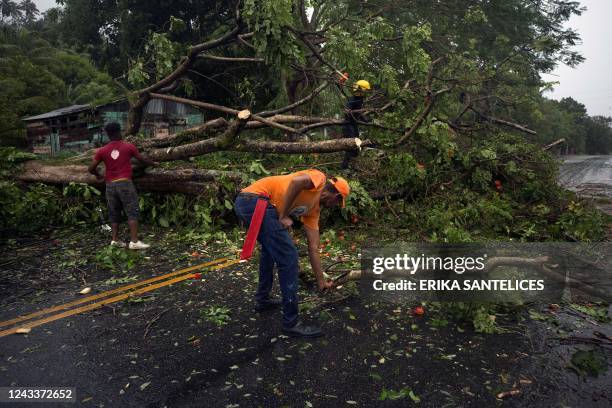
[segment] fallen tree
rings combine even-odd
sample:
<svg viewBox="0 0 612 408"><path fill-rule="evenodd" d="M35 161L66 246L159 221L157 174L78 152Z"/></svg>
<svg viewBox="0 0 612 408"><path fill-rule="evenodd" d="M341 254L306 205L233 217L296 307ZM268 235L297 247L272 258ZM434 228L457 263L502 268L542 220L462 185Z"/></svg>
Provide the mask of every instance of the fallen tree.
<svg viewBox="0 0 612 408"><path fill-rule="evenodd" d="M143 171L136 168L134 181L137 187L143 191L173 192L193 194L198 194L214 186L214 182L224 179L230 180L239 185L247 178L244 174L237 172L184 168L170 169L150 168ZM99 181L92 175L88 173L86 165L57 165L47 164L37 161L30 161L25 163L20 174L16 176L17 180L24 182L35 182L60 185L72 182L88 184L100 187L105 183Z"/></svg>
<svg viewBox="0 0 612 408"><path fill-rule="evenodd" d="M359 152L361 148L373 145L390 154L412 151L431 126L443 124L452 138L494 127L532 135L534 131L512 120L512 116L496 106L513 106L507 92L505 74L514 72L530 49L529 44L538 38L539 32L528 33L515 44L483 56L468 56L449 44L438 44L427 29L413 31L412 17L401 7L391 5L381 8L363 3L359 8L343 8L327 2L314 6L309 19L303 2L297 5L282 2L283 10L296 18L280 18L280 10L268 10L270 6L236 2L233 11L223 17L219 27L209 30L212 34L189 46L173 42L170 32L156 33L156 41L164 41L165 46L158 48L149 39L142 57L138 55L126 77L130 85L125 88L130 106L125 134L147 157L160 162L173 162L222 151L261 154L323 154L341 152ZM201 124L168 136L146 139L139 135L145 107L153 99L190 105L201 111L206 120ZM358 122L360 127L372 129L366 141L355 138L338 138L316 130L339 127L345 124L344 116L351 112L342 110L348 93L344 88L360 77L375 81L377 86L369 94L361 111L370 120ZM86 173L78 174L94 153L89 151L60 163L55 170L48 164L29 164L17 178L21 180L61 184L72 182L95 183ZM186 169L184 163L176 164L181 169L135 174L137 183L143 188L160 191L199 191L202 183L209 183L197 169ZM264 102L236 95L243 82L248 83L253 77L262 79L265 89L275 90L264 96ZM197 79L215 83L232 96L224 98L215 98L197 88L195 93L193 84ZM338 43L362 36L367 40L363 49L355 50L355 61L344 54ZM266 66L279 77L261 78ZM401 25L387 24L391 17L401 17ZM482 59L482 67L473 67L465 62ZM184 180L188 171L200 180ZM351 82L344 84L346 69L350 72ZM346 35L333 34L339 27L346 31ZM223 83L213 75L231 77ZM436 5L444 17L445 4ZM264 21L270 25L269 30L260 30Z"/></svg>

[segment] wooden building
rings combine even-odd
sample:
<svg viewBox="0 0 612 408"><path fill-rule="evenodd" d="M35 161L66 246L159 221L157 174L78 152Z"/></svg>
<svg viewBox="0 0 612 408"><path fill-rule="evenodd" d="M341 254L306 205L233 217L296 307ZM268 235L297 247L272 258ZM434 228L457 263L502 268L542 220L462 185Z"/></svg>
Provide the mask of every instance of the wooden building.
<svg viewBox="0 0 612 408"><path fill-rule="evenodd" d="M33 152L54 155L62 151L82 151L103 145L108 140L103 129L108 122L118 122L124 129L127 123L129 104L125 98L105 104L96 106L84 105L74 105L23 119L26 124L28 144ZM186 128L202 123L203 119L201 112L191 106L166 100L152 99L145 107L141 131L147 137L161 136L178 132Z"/></svg>

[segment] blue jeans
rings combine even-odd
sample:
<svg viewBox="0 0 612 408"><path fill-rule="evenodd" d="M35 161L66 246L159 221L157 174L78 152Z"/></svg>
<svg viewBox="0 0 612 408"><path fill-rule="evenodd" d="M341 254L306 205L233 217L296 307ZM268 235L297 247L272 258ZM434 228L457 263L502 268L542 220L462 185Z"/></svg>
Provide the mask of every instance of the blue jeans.
<svg viewBox="0 0 612 408"><path fill-rule="evenodd" d="M268 202L257 240L261 245L258 288L255 297L257 302L264 303L268 300L273 283L273 268L276 263L278 269L279 281L282 297L283 327L290 328L296 324L298 319L298 252L286 228L279 222L278 215L275 207ZM255 196L249 196L239 195L235 202L235 212L248 229L258 198Z"/></svg>

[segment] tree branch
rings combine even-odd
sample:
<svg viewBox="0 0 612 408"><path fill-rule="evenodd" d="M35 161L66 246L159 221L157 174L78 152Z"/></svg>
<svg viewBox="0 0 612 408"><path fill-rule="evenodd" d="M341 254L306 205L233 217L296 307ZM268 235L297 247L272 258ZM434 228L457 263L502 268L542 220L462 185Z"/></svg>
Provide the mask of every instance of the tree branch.
<svg viewBox="0 0 612 408"><path fill-rule="evenodd" d="M238 114L237 110L223 106L189 99L182 98L170 95L156 94L153 93L149 95L153 98L163 99L181 103L187 104L209 110L212 110L234 115ZM262 123L268 126L280 129L287 132L294 133L301 133L293 128L286 126L280 124L251 113L250 117L254 120Z"/></svg>
<svg viewBox="0 0 612 408"><path fill-rule="evenodd" d="M400 139L396 141L395 146L401 145L413 135L430 113L433 107L435 99L437 96L450 90L450 88L446 88L442 90L435 92L432 91L433 75L435 66L445 58L441 57L432 62L429 67L428 76L426 87L425 105L415 122L410 128L406 130L404 134Z"/></svg>
<svg viewBox="0 0 612 408"><path fill-rule="evenodd" d="M238 135L245 126L251 114L247 109L236 113L237 118L231 122L229 126L222 135L216 137L193 143L165 149L154 149L147 152L148 158L157 161L163 161L178 160L200 155L216 151L229 150L232 146L236 144Z"/></svg>
<svg viewBox="0 0 612 408"><path fill-rule="evenodd" d="M311 100L327 87L329 84L327 81L315 89L312 93L305 97L299 100L294 103L275 110L263 111L256 114L262 117L266 117L275 115L290 111L303 104Z"/></svg>
<svg viewBox="0 0 612 408"><path fill-rule="evenodd" d="M469 108L476 113L484 119L488 121L509 127L513 128L522 132L533 135L535 135L538 133L536 131L529 129L521 125L512 122L486 115L477 110L472 107Z"/></svg>
<svg viewBox="0 0 612 408"><path fill-rule="evenodd" d="M321 63L328 67L334 72L342 76L342 72L335 67L330 63L325 60L321 55L320 51L307 39L305 35L300 32L292 27L288 26L284 27L295 34L312 52L314 57L318 59Z"/></svg>
<svg viewBox="0 0 612 408"><path fill-rule="evenodd" d="M219 151L233 151L263 153L294 154L313 153L328 153L357 150L370 144L369 140L363 141L357 138L349 138L329 140L313 142L287 142L265 141L243 141L237 142L233 139L234 143L228 143L228 138L221 136L193 143L165 149L154 149L147 152L147 156L153 160L162 161L179 160L214 152Z"/></svg>
<svg viewBox="0 0 612 408"><path fill-rule="evenodd" d="M207 54L197 56L201 58L221 62L237 63L242 62L248 62L263 63L264 59L260 58L256 58L234 57L227 57L215 56Z"/></svg>
<svg viewBox="0 0 612 408"><path fill-rule="evenodd" d="M242 26L239 22L231 31L216 39L190 47L189 51L175 70L167 76L154 84L137 92L140 95L148 93L152 93L158 91L162 88L169 85L176 80L184 75L193 63L198 54L204 51L215 48L228 42L237 36L242 29Z"/></svg>

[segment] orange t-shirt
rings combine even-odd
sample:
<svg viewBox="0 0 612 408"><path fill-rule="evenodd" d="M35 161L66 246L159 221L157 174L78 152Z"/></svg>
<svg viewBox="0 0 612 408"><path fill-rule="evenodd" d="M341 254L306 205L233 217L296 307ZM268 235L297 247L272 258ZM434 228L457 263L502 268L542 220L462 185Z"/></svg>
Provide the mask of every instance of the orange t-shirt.
<svg viewBox="0 0 612 408"><path fill-rule="evenodd" d="M310 178L314 186L314 189L304 190L298 194L292 207L289 212L289 216L299 217L303 224L310 229L319 230L320 207L319 205L320 195L326 182L326 176L318 170L311 169L293 173L286 175L265 177L257 181L251 185L243 189L242 192L258 194L266 194L270 196L270 201L279 211L285 204L284 200L290 182L296 175L307 174Z"/></svg>

